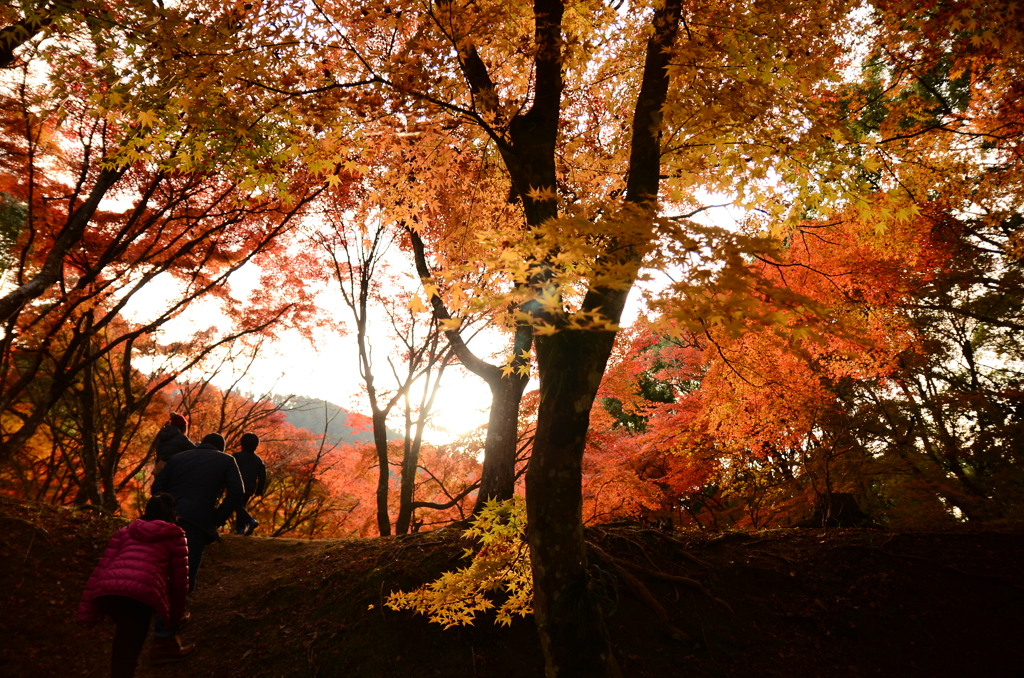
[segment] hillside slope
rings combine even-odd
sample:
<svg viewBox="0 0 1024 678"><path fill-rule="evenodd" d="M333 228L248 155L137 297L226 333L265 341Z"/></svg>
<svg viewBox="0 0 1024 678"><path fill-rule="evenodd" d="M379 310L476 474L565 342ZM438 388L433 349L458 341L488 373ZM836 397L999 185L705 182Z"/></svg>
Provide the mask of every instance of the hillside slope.
<svg viewBox="0 0 1024 678"><path fill-rule="evenodd" d="M1024 663L1019 635L1024 623L1024 535L1016 532L895 533L867 530L783 530L750 534L666 534L633 526L589 531L588 538L614 560L595 560L598 590L610 610L609 629L625 676L1021 676ZM202 678L208 676L324 677L459 676L482 678L541 676L542 660L531 618L518 620L509 628L499 628L486 618L471 627L446 630L419 617L382 608L387 592L431 580L441 571L459 566L463 543L453 530L381 539L312 541L230 537L207 550L192 607L194 619L182 634L200 648L187 662L161 667L142 666L138 675L147 678ZM84 631L73 624L76 600L116 521L78 512L0 501L0 677L101 676L105 674L112 625ZM665 619L641 599L619 566L634 574L665 611Z"/></svg>
<svg viewBox="0 0 1024 678"><path fill-rule="evenodd" d="M298 428L308 431L318 436L326 435L327 445L352 444L373 444L372 420L369 416L353 412L329 402L319 399L293 395L287 398L288 404L282 411L287 422ZM403 440L403 434L390 428L386 430L388 440Z"/></svg>

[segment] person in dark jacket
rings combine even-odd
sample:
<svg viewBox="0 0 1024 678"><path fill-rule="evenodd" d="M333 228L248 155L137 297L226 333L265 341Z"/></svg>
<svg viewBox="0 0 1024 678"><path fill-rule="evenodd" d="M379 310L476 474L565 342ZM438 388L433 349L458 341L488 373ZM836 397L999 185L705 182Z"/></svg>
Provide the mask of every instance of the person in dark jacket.
<svg viewBox="0 0 1024 678"><path fill-rule="evenodd" d="M204 437L199 447L174 454L154 481L151 492L169 492L177 501L178 524L185 530L188 543L190 591L194 589L196 578L205 546L220 540L217 530L245 500L245 490L237 464L232 456L224 453L224 439L220 434L212 433ZM218 500L223 492L227 494L218 506Z"/></svg>
<svg viewBox="0 0 1024 678"><path fill-rule="evenodd" d="M175 524L175 499L167 493L158 493L149 500L144 515L118 531L110 541L100 562L91 575L80 602L77 620L90 627L103 620L105 615L112 617L116 624L111 657L111 678L130 678L134 675L154 612L168 626L177 627L183 618L188 588L187 544L184 531ZM194 644L183 645L176 636L155 639L150 659L157 664L180 660L192 654L195 649Z"/></svg>
<svg viewBox="0 0 1024 678"><path fill-rule="evenodd" d="M252 433L246 433L241 438L241 450L233 455L239 468L245 489L245 498L235 513L235 534L250 536L258 525L257 521L246 511L246 505L253 496L263 496L266 482L266 468L264 462L255 452L260 442L258 436Z"/></svg>
<svg viewBox="0 0 1024 678"><path fill-rule="evenodd" d="M186 417L176 413L172 413L167 424L160 429L154 441L154 446L156 454L156 463L153 474L157 476L172 456L186 450L193 449L197 446L187 437L189 423Z"/></svg>

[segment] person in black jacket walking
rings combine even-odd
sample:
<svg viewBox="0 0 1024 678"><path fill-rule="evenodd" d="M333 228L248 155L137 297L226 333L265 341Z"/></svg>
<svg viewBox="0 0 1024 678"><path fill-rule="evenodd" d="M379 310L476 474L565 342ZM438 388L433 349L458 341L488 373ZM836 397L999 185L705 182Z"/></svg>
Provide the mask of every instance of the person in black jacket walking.
<svg viewBox="0 0 1024 678"><path fill-rule="evenodd" d="M171 457L180 452L197 447L187 436L189 423L186 417L177 413L172 413L167 424L163 426L157 434L153 444L156 455L156 463L153 472L154 476L158 475Z"/></svg>
<svg viewBox="0 0 1024 678"><path fill-rule="evenodd" d="M258 525L257 521L246 511L246 505L252 496L263 496L266 482L266 468L264 462L255 452L260 442L258 436L252 433L246 433L241 438L241 451L234 453L234 457L240 471L245 489L245 497L235 513L235 533L241 535L251 535Z"/></svg>
<svg viewBox="0 0 1024 678"><path fill-rule="evenodd" d="M220 540L217 529L228 521L231 515L245 500L245 490L237 464L232 456L224 453L225 443L221 434L211 433L204 437L198 447L174 454L152 484L152 493L167 492L177 499L178 524L185 530L188 545L189 575L189 591L193 590L205 546ZM226 492L224 499L217 504L222 492Z"/></svg>

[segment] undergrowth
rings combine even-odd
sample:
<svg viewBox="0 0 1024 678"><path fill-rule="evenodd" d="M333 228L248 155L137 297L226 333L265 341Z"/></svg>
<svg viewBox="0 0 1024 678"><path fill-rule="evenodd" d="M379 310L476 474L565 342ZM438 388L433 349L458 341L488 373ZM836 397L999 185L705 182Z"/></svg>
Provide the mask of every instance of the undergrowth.
<svg viewBox="0 0 1024 678"><path fill-rule="evenodd" d="M514 615L525 616L532 613L533 587L528 547L525 540L526 516L524 501L520 496L507 501L490 500L463 535L475 539L482 545L476 553L472 548L466 548L463 557L472 559L469 566L443 574L438 580L408 592L393 592L385 603L392 610L412 610L428 616L431 621L448 627L472 624L477 614L496 608L496 623L509 626Z"/></svg>

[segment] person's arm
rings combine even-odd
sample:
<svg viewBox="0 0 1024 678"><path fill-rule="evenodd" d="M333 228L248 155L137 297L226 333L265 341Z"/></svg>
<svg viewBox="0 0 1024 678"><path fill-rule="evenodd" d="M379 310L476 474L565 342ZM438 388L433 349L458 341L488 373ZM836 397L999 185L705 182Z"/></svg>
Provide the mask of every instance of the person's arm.
<svg viewBox="0 0 1024 678"><path fill-rule="evenodd" d="M168 589L168 595L170 607L169 613L170 617L169 627L175 627L179 625L185 610L189 586L188 569L188 551L184 530L179 537L170 544L170 555Z"/></svg>
<svg viewBox="0 0 1024 678"><path fill-rule="evenodd" d="M99 563L92 573L87 583L80 601L76 618L79 623L90 627L103 621L104 613L94 601L93 591L99 579L99 575L107 569L120 551L123 541L127 533L127 528L121 528L111 539Z"/></svg>
<svg viewBox="0 0 1024 678"><path fill-rule="evenodd" d="M257 471L257 480L254 495L262 497L264 494L266 484L267 476L265 463L257 457L258 464Z"/></svg>
<svg viewBox="0 0 1024 678"><path fill-rule="evenodd" d="M214 518L216 527L221 526L227 522L233 512L243 504L246 498L243 481L236 462L232 456L225 455L228 461L223 464L225 468L223 481L226 494L224 499L216 510Z"/></svg>
<svg viewBox="0 0 1024 678"><path fill-rule="evenodd" d="M171 466L169 461L163 467L157 474L151 488L151 496L159 492L166 492L170 484Z"/></svg>

